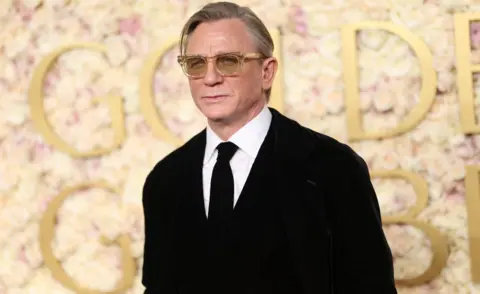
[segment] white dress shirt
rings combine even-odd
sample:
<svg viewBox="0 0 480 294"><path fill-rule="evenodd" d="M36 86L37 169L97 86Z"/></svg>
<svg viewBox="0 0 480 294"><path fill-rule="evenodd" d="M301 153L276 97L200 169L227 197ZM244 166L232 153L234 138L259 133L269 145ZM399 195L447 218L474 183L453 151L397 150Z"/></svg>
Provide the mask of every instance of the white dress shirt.
<svg viewBox="0 0 480 294"><path fill-rule="evenodd" d="M233 143L238 146L238 150L231 159L230 164L233 173L234 183L234 207L237 202L249 174L252 166L256 157L269 129L271 122L272 114L266 105L263 110L252 120L230 137L228 141ZM216 162L218 152L215 148L224 141L217 136L208 126L206 132L206 143L204 160L203 165L203 190L205 210L208 217L208 212L210 196L210 187L213 169Z"/></svg>

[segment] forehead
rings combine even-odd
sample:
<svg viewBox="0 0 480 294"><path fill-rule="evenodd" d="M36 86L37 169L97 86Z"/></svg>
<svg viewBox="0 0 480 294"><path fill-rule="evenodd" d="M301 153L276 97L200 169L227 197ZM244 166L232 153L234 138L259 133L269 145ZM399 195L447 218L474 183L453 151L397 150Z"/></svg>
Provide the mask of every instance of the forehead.
<svg viewBox="0 0 480 294"><path fill-rule="evenodd" d="M235 19L228 19L226 20L222 20L202 23L196 28L190 37L188 43L186 50L186 54L214 55L227 52L253 52L255 48L245 25L241 20Z"/></svg>

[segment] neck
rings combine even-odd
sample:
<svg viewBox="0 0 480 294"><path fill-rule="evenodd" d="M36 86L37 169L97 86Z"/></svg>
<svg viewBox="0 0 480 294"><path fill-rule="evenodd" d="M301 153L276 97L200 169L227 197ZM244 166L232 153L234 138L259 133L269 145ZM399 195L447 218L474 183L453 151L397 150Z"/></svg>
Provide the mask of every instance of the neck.
<svg viewBox="0 0 480 294"><path fill-rule="evenodd" d="M215 132L218 137L225 141L227 141L230 137L244 126L259 114L263 109L265 105L264 103L260 103L251 108L249 112L241 117L233 118L228 121L215 121L209 120L208 123L213 132Z"/></svg>

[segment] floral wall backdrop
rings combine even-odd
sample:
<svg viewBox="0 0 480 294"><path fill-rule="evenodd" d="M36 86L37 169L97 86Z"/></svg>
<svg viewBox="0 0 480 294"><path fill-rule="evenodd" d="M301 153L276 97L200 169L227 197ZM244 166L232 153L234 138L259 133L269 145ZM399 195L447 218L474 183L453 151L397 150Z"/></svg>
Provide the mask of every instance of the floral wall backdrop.
<svg viewBox="0 0 480 294"><path fill-rule="evenodd" d="M105 246L98 241L101 234L110 238L127 235L137 269L133 285L126 293L144 293L140 282L143 245L143 217L141 203L141 190L146 175L154 164L176 147L153 134L139 106L139 75L148 55L179 34L183 22L207 0L100 0L96 1L54 0L11 0L0 3L0 155L0 293L75 293L54 278L41 253L39 224L51 200L65 189L85 182L102 180L120 191L114 193L98 189L80 190L70 194L58 210L51 249L66 273L79 284L102 293L114 289L122 275L120 264L122 253L117 246ZM281 29L285 114L312 128L350 144L367 162L371 169L405 169L421 175L429 185L428 206L418 217L439 229L447 238L449 253L446 267L435 279L423 285L399 288L400 293L480 293L480 287L471 281L464 182L466 164L479 164L480 135L465 136L461 131L455 67L454 12L480 12L480 5L474 0L397 0L383 1L361 0L243 0L236 3L250 6L271 27ZM437 92L433 108L422 122L410 132L392 138L349 142L347 134L341 52L341 28L344 24L363 20L387 21L403 26L421 38L432 52L438 77ZM379 130L395 126L418 101L421 84L419 61L406 42L397 36L380 30L359 32L358 44L361 104L365 130ZM126 136L122 144L112 152L96 157L73 157L48 144L32 120L27 96L34 70L45 56L60 47L77 42L94 42L107 46L106 55L90 50L72 50L63 54L48 72L43 90L45 113L55 132L71 146L82 152L98 147L110 147L113 141L112 116L105 103L96 103L94 98L110 95L121 95L124 107ZM176 62L177 48L173 47L163 59L152 80L156 104L170 131L185 140L203 128L205 123L190 98L186 80ZM415 277L425 271L432 258L431 246L422 231L410 226L388 225L384 228L394 253L397 278ZM416 196L409 182L374 179L383 215L394 215L403 212L415 202ZM480 26L474 22L470 29L474 62L480 58ZM480 91L480 84L473 91Z"/></svg>

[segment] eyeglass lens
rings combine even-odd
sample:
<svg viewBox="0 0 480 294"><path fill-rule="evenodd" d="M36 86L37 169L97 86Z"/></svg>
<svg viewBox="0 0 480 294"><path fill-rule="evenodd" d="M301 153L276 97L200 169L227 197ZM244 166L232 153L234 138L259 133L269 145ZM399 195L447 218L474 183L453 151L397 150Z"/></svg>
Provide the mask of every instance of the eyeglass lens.
<svg viewBox="0 0 480 294"><path fill-rule="evenodd" d="M238 69L240 61L238 57L233 55L225 55L219 56L215 59L215 64L218 71L222 74L228 75L236 73ZM195 76L199 76L204 75L208 67L207 63L207 59L202 57L189 57L185 63L185 69L188 75Z"/></svg>

